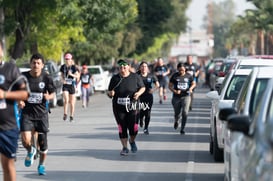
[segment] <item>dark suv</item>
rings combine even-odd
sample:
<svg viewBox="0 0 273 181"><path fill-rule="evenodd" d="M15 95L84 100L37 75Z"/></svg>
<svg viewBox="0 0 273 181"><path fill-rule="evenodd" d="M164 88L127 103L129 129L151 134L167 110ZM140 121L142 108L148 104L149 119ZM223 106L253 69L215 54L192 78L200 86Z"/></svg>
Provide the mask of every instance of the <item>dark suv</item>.
<svg viewBox="0 0 273 181"><path fill-rule="evenodd" d="M62 88L62 84L61 75L59 69L57 65L54 61L50 60L49 60L45 63L44 70L44 71L48 72L48 74L52 77L54 85L55 85L56 89L55 98L49 102L51 107L56 107L57 105L62 106L63 106Z"/></svg>

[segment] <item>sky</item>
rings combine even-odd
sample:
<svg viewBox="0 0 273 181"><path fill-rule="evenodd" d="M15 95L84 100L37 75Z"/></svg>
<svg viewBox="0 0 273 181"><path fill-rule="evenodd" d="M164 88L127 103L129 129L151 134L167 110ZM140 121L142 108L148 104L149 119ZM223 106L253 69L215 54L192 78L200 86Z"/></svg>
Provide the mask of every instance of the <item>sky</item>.
<svg viewBox="0 0 273 181"><path fill-rule="evenodd" d="M207 13L207 9L206 8L207 4L210 0L193 0L189 6L188 10L186 11L186 15L191 18L191 24L192 30L199 30L203 23L203 18L206 13ZM247 0L232 0L235 2L236 6L236 15L243 15L245 9L250 9L254 7L251 3L246 1ZM224 1L222 0L211 0L217 3Z"/></svg>

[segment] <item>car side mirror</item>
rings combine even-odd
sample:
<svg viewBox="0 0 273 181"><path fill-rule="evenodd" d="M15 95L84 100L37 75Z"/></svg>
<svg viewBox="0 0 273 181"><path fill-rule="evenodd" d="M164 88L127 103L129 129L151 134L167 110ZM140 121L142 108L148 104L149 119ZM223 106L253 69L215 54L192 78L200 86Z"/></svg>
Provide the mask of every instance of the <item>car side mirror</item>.
<svg viewBox="0 0 273 181"><path fill-rule="evenodd" d="M219 119L225 121L227 121L227 119L230 115L235 114L237 113L235 109L233 108L222 108L224 109L220 109L219 114Z"/></svg>
<svg viewBox="0 0 273 181"><path fill-rule="evenodd" d="M250 136L249 133L250 124L250 120L249 116L244 115L240 115L234 114L232 115L231 115L227 118L228 124L227 124L229 129L232 131L237 131L242 133L248 136Z"/></svg>

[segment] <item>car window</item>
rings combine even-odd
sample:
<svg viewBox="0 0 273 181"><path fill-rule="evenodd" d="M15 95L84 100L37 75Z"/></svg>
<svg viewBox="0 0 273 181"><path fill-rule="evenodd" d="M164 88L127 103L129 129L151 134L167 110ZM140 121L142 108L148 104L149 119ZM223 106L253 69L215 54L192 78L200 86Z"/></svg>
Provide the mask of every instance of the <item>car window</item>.
<svg viewBox="0 0 273 181"><path fill-rule="evenodd" d="M229 78L229 76L226 76L223 81L222 83L219 91L219 95L220 95L223 89Z"/></svg>
<svg viewBox="0 0 273 181"><path fill-rule="evenodd" d="M240 94L238 98L238 100L236 100L237 109L238 113L242 114L244 110L246 99L247 94L248 90L248 86L251 80L252 75L249 75L245 81L243 85L242 89L239 94Z"/></svg>
<svg viewBox="0 0 273 181"><path fill-rule="evenodd" d="M265 90L269 79L256 79L254 86L252 95L250 100L252 101L250 101L249 114L249 115L251 119L254 113L256 108L257 108L259 101L260 101Z"/></svg>
<svg viewBox="0 0 273 181"><path fill-rule="evenodd" d="M229 100L236 100L237 97L241 89L246 78L246 76L239 75L241 76L235 75L230 82L230 84L228 86L227 90L225 94L224 99Z"/></svg>
<svg viewBox="0 0 273 181"><path fill-rule="evenodd" d="M271 96L268 108L267 113L266 119L267 121L271 120L272 123L273 119L273 93L272 91Z"/></svg>
<svg viewBox="0 0 273 181"><path fill-rule="evenodd" d="M100 74L101 73L99 68L88 68L88 71L92 74Z"/></svg>

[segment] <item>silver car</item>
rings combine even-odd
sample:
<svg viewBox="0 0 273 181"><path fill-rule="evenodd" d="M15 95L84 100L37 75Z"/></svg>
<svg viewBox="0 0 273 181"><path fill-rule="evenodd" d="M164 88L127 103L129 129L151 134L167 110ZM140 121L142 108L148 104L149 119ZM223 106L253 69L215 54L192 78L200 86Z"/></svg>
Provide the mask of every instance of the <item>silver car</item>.
<svg viewBox="0 0 273 181"><path fill-rule="evenodd" d="M227 108L220 110L219 115L219 119L223 120L227 120L227 117L234 113L248 116L251 121L253 117L258 104L265 90L269 80L273 75L273 70L272 72L273 67L257 67L253 69L253 70L247 78L232 108ZM243 144L244 136L242 133L234 132L230 132L230 130L226 129L225 136L224 156L225 168L225 174L226 180L239 180L239 175L241 166L240 163L240 158L245 156L249 153L245 153L241 156L239 151Z"/></svg>
<svg viewBox="0 0 273 181"><path fill-rule="evenodd" d="M233 114L228 117L228 128L233 131L239 132L244 135L240 146L238 150L239 156L240 154L238 168L240 168L239 175L240 180L252 181L250 180L268 181L272 180L273 170L273 78L271 78L267 85L267 87L259 104L255 108L254 116L253 120L247 115L243 115Z"/></svg>

